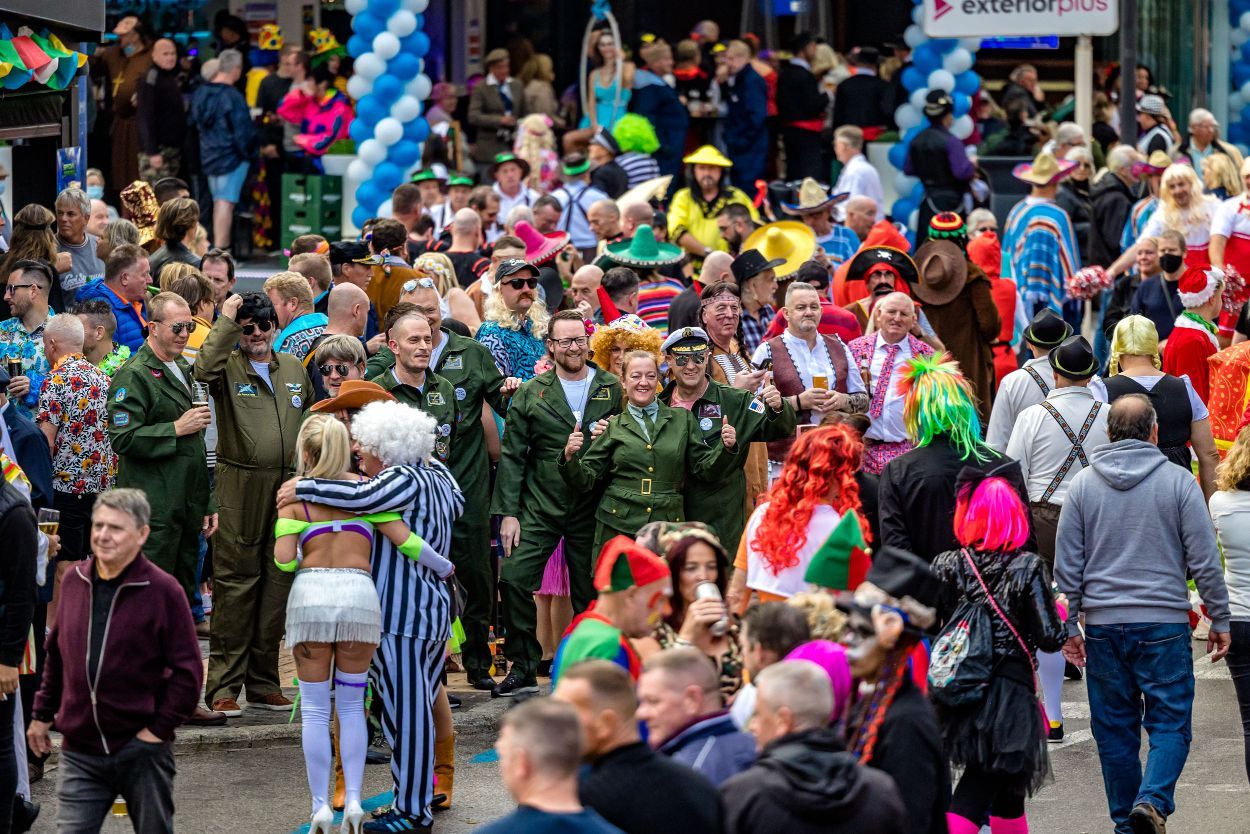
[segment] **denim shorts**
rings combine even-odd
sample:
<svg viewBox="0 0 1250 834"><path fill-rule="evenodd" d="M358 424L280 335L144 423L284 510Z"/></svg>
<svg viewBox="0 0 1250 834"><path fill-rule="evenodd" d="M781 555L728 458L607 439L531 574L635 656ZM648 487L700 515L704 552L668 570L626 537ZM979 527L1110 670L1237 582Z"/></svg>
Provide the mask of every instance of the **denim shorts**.
<svg viewBox="0 0 1250 834"><path fill-rule="evenodd" d="M225 174L208 176L209 190L214 200L226 201L238 204L241 192L247 176L250 165L249 161L244 161L234 170Z"/></svg>

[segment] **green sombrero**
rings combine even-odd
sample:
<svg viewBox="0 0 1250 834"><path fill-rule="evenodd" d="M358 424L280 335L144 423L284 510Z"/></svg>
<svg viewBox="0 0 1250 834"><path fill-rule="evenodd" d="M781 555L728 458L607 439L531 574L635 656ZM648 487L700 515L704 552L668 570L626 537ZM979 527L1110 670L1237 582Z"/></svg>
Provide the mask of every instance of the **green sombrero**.
<svg viewBox="0 0 1250 834"><path fill-rule="evenodd" d="M651 269L662 267L680 262L684 256L683 250L677 245L657 242L652 227L648 225L638 226L633 239L606 246L606 254L614 262L624 266Z"/></svg>

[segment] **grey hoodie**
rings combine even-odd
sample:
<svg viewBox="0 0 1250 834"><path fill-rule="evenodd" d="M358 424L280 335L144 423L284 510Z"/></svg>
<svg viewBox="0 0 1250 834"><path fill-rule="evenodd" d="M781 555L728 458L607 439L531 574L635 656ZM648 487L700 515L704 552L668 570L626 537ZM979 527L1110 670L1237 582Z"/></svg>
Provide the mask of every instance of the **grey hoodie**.
<svg viewBox="0 0 1250 834"><path fill-rule="evenodd" d="M1229 606L1214 529L1200 489L1193 475L1170 463L1155 445L1145 441L1122 440L1097 447L1089 456L1090 466L1075 475L1059 519L1056 547L1055 581L1070 602L1069 635L1078 636L1077 614L1084 612L1087 625L1188 622L1187 570L1193 578L1212 619L1212 630L1226 632L1229 627Z"/></svg>

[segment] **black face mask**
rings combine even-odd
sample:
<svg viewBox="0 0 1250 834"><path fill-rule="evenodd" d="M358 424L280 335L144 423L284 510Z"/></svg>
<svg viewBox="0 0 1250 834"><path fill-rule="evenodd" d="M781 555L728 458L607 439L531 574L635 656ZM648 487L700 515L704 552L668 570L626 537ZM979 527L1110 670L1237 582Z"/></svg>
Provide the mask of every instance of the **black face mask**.
<svg viewBox="0 0 1250 834"><path fill-rule="evenodd" d="M1171 274L1179 270L1183 264L1183 256L1169 253L1160 255L1159 260L1161 268L1164 272Z"/></svg>

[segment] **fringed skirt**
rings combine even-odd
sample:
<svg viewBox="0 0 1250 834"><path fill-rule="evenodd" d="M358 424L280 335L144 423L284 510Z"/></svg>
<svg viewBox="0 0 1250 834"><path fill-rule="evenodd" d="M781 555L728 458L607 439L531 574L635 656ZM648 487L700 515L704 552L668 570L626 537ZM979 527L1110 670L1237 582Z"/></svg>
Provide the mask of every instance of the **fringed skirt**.
<svg viewBox="0 0 1250 834"><path fill-rule="evenodd" d="M564 553L564 541L562 537L547 562L539 589L536 593L540 595L561 596L566 597L570 595L570 584L568 568Z"/></svg>
<svg viewBox="0 0 1250 834"><path fill-rule="evenodd" d="M305 642L320 643L355 642L377 645L380 641L381 612L378 594L370 574L364 570L348 568L311 568L302 568L297 572L288 598L285 641L289 647Z"/></svg>

